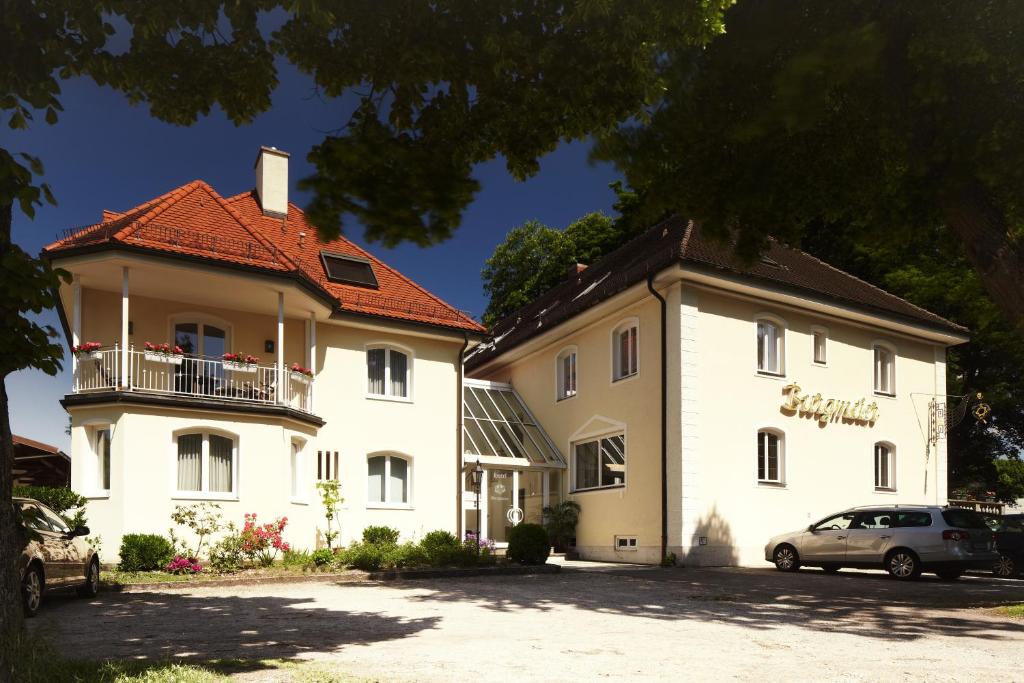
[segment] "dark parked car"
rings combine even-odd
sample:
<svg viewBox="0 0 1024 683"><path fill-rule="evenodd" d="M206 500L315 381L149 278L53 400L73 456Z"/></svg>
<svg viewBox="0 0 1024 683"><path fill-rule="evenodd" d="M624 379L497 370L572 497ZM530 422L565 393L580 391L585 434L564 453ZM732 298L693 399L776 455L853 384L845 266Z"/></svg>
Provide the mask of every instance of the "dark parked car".
<svg viewBox="0 0 1024 683"><path fill-rule="evenodd" d="M995 520L997 524L995 528L997 551L1001 554L994 567L994 574L1001 577L1008 577L1021 576L1024 568L1024 514L1012 514L999 517Z"/></svg>
<svg viewBox="0 0 1024 683"><path fill-rule="evenodd" d="M97 594L99 581L99 556L82 538L90 533L88 527L79 527L72 530L61 517L46 506L35 500L15 497L13 502L28 540L19 559L18 567L21 577L24 611L27 616L34 616L40 608L45 591L60 588L76 588L81 596L93 597Z"/></svg>

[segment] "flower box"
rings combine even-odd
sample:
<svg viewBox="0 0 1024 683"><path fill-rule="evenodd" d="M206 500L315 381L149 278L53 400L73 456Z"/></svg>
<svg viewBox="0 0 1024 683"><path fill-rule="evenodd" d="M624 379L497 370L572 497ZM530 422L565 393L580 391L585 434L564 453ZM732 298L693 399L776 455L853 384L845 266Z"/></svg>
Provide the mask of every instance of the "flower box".
<svg viewBox="0 0 1024 683"><path fill-rule="evenodd" d="M88 351L86 352L80 352L76 354L79 359L85 359L102 360L102 352L98 351Z"/></svg>
<svg viewBox="0 0 1024 683"><path fill-rule="evenodd" d="M86 342L79 345L70 347L72 352L78 359L88 359L101 360L102 357L101 346L100 342Z"/></svg>
<svg viewBox="0 0 1024 683"><path fill-rule="evenodd" d="M295 371L290 371L291 380L298 382L304 385L308 385L312 379L311 377L303 373Z"/></svg>
<svg viewBox="0 0 1024 683"><path fill-rule="evenodd" d="M180 354L169 354L160 352L148 351L144 351L144 358L148 361L177 365L181 365L184 356Z"/></svg>
<svg viewBox="0 0 1024 683"><path fill-rule="evenodd" d="M227 360L223 360L222 365L226 370L230 370L235 372L250 373L255 373L257 368L256 363L246 363L238 361Z"/></svg>

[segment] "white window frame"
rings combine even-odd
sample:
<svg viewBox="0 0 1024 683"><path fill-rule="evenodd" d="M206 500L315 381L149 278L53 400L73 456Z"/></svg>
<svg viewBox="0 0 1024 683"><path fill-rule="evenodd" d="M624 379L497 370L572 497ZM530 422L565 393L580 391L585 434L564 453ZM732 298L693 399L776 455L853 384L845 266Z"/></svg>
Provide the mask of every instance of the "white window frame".
<svg viewBox="0 0 1024 683"><path fill-rule="evenodd" d="M578 351L576 346L571 346L565 348L556 355L555 364L555 373L556 401L561 401L573 398L577 395L578 391L579 376L578 367ZM563 373L563 362L567 357L572 359L570 360L573 377L573 385L571 390L567 389L566 384L566 379Z"/></svg>
<svg viewBox="0 0 1024 683"><path fill-rule="evenodd" d="M171 445L170 470L170 479L171 497L175 499L208 500L218 500L231 501L239 499L240 437L236 434L215 428L206 427L183 428L174 432ZM178 441L181 436L202 434L201 467L201 476L200 491L182 491L177 489L178 473ZM209 490L209 481L210 469L209 464L210 448L209 443L211 435L227 438L232 442L232 490L228 492L215 492Z"/></svg>
<svg viewBox="0 0 1024 683"><path fill-rule="evenodd" d="M785 433L781 430L771 427L761 427L756 431L755 464L756 478L758 485L776 487L786 486L786 444ZM767 458L767 435L772 435L778 439L778 456L777 479L767 479L769 470ZM760 451L762 436L765 435L765 455L764 478L761 474Z"/></svg>
<svg viewBox="0 0 1024 683"><path fill-rule="evenodd" d="M879 341L872 342L872 381L873 393L878 396L893 398L896 396L896 386L897 376L896 367L898 355L896 348L892 345L888 343ZM889 391L881 390L879 380L881 376L879 358L879 351L884 351L889 354L890 360L888 370L888 377Z"/></svg>
<svg viewBox="0 0 1024 683"><path fill-rule="evenodd" d="M571 471L570 486L570 493L578 493L603 490L618 489L624 489L628 482L628 465L629 461L627 436L625 429L618 429L585 436L574 439L570 446ZM621 483L604 484L601 480L602 473L600 441L619 436L623 438L623 479ZM577 487L577 473L578 469L577 454L577 447L584 444L597 442L598 446L598 485L594 486L581 488Z"/></svg>
<svg viewBox="0 0 1024 683"><path fill-rule="evenodd" d="M783 319L767 313L763 313L756 316L753 321L753 341L755 362L754 366L756 374L763 377L778 378L785 378L787 365L786 358L786 340L788 325ZM776 340L777 344L776 355L778 366L776 370L762 368L762 359L758 348L759 334L759 329L762 324L770 325L776 329Z"/></svg>
<svg viewBox="0 0 1024 683"><path fill-rule="evenodd" d="M613 384L626 381L640 375L640 326L638 317L631 317L620 321L611 331L611 380ZM624 373L620 367L619 344L619 336L630 329L636 329L632 360L634 367L627 369L632 371Z"/></svg>
<svg viewBox="0 0 1024 683"><path fill-rule="evenodd" d="M413 367L415 360L415 356L411 348L389 342L376 342L365 345L364 362L364 367L369 368L369 351L381 349L385 350L385 359L384 394L376 394L370 392L368 375L364 374L364 380L366 384L366 398L374 400L382 400L409 403L413 402ZM391 356L391 352L397 352L406 356L406 397L391 394Z"/></svg>
<svg viewBox="0 0 1024 683"><path fill-rule="evenodd" d="M210 358L206 353L203 330L204 326L212 326L225 331L225 352L231 352L233 348L233 325L225 319L205 313L197 312L187 312L183 313L177 313L168 317L168 342L174 347L176 339L176 325L192 323L197 325L197 342L199 346L194 355L200 358Z"/></svg>
<svg viewBox="0 0 1024 683"><path fill-rule="evenodd" d="M896 450L892 442L882 441L874 443L873 450L873 462L874 488L876 492L882 492L889 493L897 491L897 484L896 469L897 463ZM887 466L888 480L884 482L880 481L879 476L879 469L880 449L885 449L885 455L884 456L887 460Z"/></svg>
<svg viewBox="0 0 1024 683"><path fill-rule="evenodd" d="M292 438L289 443L290 485L290 502L297 504L308 504L309 500L308 461L306 450L307 442L300 438Z"/></svg>
<svg viewBox="0 0 1024 683"><path fill-rule="evenodd" d="M811 326L811 353L812 365L818 367L828 367L828 356L829 336L828 329L820 326ZM818 341L819 335L821 339L822 355L822 360L818 361Z"/></svg>
<svg viewBox="0 0 1024 683"><path fill-rule="evenodd" d="M367 495L366 509L413 509L413 491L414 467L413 458L407 454L390 451L369 453L365 460L366 468L364 479L364 491L368 491L367 485L369 474L369 461L374 458L385 457L384 482L385 490L384 494L385 502L371 502ZM406 464L406 502L391 502L391 462L392 458L402 459Z"/></svg>

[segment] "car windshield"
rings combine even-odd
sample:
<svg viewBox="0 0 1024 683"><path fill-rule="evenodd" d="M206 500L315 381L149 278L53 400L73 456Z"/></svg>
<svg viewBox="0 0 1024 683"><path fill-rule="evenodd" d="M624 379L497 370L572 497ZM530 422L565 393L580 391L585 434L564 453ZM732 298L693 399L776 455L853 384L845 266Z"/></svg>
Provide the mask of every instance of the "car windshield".
<svg viewBox="0 0 1024 683"><path fill-rule="evenodd" d="M942 516L946 523L953 527L968 529L989 529L985 519L980 513L971 510L951 508L943 511Z"/></svg>

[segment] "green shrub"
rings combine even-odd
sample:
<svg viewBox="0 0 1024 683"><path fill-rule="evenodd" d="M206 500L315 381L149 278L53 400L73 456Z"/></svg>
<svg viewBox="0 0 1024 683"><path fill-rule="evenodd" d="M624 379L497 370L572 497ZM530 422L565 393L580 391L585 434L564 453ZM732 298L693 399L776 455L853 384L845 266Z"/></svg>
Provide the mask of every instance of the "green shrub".
<svg viewBox="0 0 1024 683"><path fill-rule="evenodd" d="M524 523L511 528L508 535L508 547L507 554L510 560L526 565L541 565L545 563L550 553L550 543L547 531L541 525Z"/></svg>
<svg viewBox="0 0 1024 683"><path fill-rule="evenodd" d="M226 536L209 548L209 566L216 571L225 572L240 570L245 564L244 544L243 540L237 529L232 526Z"/></svg>
<svg viewBox="0 0 1024 683"><path fill-rule="evenodd" d="M356 542L339 553L339 560L343 565L366 571L378 571L385 567L389 553L393 550L393 546L370 543L360 543Z"/></svg>
<svg viewBox="0 0 1024 683"><path fill-rule="evenodd" d="M323 567L329 565L336 560L335 554L330 548L323 548L313 552L310 558L313 565L317 567Z"/></svg>
<svg viewBox="0 0 1024 683"><path fill-rule="evenodd" d="M397 544L399 536L399 530L385 526L368 526L363 531L362 538L364 543L375 545L393 545Z"/></svg>
<svg viewBox="0 0 1024 683"><path fill-rule="evenodd" d="M309 567L313 564L311 552L303 550L295 550L289 549L283 553L282 560L282 565L287 568L293 569Z"/></svg>
<svg viewBox="0 0 1024 683"><path fill-rule="evenodd" d="M119 553L120 559L119 570L127 572L161 570L173 559L174 549L171 543L165 537L155 534L128 534L123 537Z"/></svg>
<svg viewBox="0 0 1024 683"><path fill-rule="evenodd" d="M419 544L413 543L407 543L390 547L385 557L384 568L395 568L399 569L410 568L419 568L429 566L430 562L424 550Z"/></svg>
<svg viewBox="0 0 1024 683"><path fill-rule="evenodd" d="M84 508L87 503L87 499L67 487L25 486L14 486L13 491L13 497L19 497L32 498L42 503L60 515L72 529L87 525ZM75 513L68 515L64 513L76 508Z"/></svg>
<svg viewBox="0 0 1024 683"><path fill-rule="evenodd" d="M462 549L462 544L457 537L447 531L441 530L435 530L425 535L419 544L430 566L441 567L460 563L457 561Z"/></svg>

